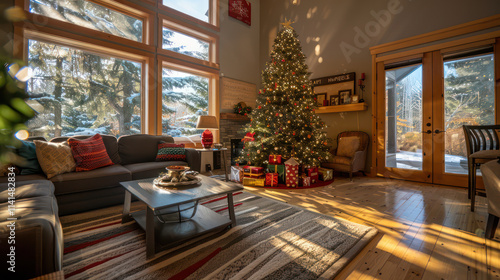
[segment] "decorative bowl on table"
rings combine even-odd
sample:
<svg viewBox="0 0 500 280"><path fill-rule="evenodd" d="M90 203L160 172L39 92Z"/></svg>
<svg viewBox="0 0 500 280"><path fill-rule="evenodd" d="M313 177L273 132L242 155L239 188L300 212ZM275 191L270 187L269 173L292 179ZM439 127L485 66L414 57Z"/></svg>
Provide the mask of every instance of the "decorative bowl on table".
<svg viewBox="0 0 500 280"><path fill-rule="evenodd" d="M165 169L170 172L176 172L181 173L186 171L190 169L190 167L188 166L167 166Z"/></svg>
<svg viewBox="0 0 500 280"><path fill-rule="evenodd" d="M223 144L219 143L215 144L214 143L214 148L217 149L221 149L223 146Z"/></svg>
<svg viewBox="0 0 500 280"><path fill-rule="evenodd" d="M154 185L162 187L170 187L187 186L197 184L201 182L201 178L197 177L198 172L193 171L189 171L190 167L186 166L170 166L166 167L167 173L162 173L159 177L154 180Z"/></svg>

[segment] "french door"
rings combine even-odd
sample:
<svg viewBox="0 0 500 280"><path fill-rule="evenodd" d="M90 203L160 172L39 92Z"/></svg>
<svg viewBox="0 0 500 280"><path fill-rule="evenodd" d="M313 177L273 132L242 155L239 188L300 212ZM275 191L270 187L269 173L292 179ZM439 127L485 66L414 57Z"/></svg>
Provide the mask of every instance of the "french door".
<svg viewBox="0 0 500 280"><path fill-rule="evenodd" d="M387 177L439 184L459 186L467 186L467 163L465 141L462 124L484 125L498 123L495 110L495 62L493 45L488 45L462 49L458 48L439 50L386 61L378 61L376 67L376 108L376 167L377 175Z"/></svg>

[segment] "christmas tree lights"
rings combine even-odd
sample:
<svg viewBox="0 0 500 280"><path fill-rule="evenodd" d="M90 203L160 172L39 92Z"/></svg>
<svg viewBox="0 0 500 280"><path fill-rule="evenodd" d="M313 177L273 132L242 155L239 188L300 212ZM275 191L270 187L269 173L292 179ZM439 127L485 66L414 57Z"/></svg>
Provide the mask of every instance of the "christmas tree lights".
<svg viewBox="0 0 500 280"><path fill-rule="evenodd" d="M325 132L326 124L314 113L317 107L309 76L308 69L296 31L290 26L291 21L281 24L285 27L279 32L274 42L271 58L262 74L263 86L259 91L256 107L250 115L251 121L245 128L246 133L255 133L253 141L246 141L245 145L239 160L254 165L268 164L269 154L278 154L286 158L294 157L301 165L310 166L319 166L321 162L327 160L329 156L328 147L330 141Z"/></svg>

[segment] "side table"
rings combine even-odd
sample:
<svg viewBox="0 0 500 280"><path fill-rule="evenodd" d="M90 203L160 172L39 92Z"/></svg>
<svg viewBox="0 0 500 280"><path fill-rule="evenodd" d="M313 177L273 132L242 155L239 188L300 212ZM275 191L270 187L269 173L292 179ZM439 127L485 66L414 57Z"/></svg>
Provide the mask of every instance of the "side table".
<svg viewBox="0 0 500 280"><path fill-rule="evenodd" d="M204 149L196 149L196 151L200 153L200 155L205 152L209 152L214 153L212 152L220 151L222 155L223 166L225 174L225 180L229 182L228 173L226 159L226 151L228 151L228 149L226 148L219 148L221 149L211 148L207 149L203 148Z"/></svg>

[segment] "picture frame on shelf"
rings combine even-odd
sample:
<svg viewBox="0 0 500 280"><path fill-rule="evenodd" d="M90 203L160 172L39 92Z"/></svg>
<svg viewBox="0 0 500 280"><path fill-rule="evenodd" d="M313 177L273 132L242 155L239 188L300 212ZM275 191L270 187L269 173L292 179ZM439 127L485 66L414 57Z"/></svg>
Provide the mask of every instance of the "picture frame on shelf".
<svg viewBox="0 0 500 280"><path fill-rule="evenodd" d="M351 102L351 96L352 90L350 89L346 90L339 90L338 94L339 96L339 105L350 104Z"/></svg>
<svg viewBox="0 0 500 280"><path fill-rule="evenodd" d="M328 99L327 98L327 93L320 93L316 94L316 96L317 106L319 107L323 106L324 100Z"/></svg>
<svg viewBox="0 0 500 280"><path fill-rule="evenodd" d="M340 105L339 104L339 95L331 95L330 98L330 106Z"/></svg>
<svg viewBox="0 0 500 280"><path fill-rule="evenodd" d="M351 98L351 104L354 104L359 103L359 96L357 95L352 95Z"/></svg>

